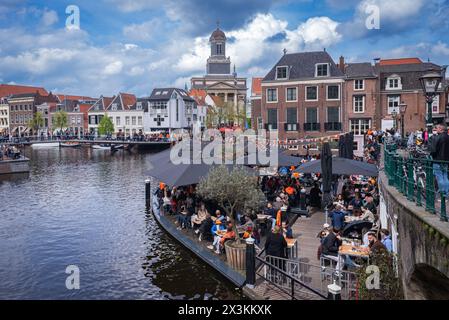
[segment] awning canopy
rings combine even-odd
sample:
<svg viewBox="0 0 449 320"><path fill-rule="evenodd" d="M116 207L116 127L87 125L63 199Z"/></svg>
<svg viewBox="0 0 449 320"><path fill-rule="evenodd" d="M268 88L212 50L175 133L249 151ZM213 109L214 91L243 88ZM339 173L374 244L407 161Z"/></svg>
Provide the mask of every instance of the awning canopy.
<svg viewBox="0 0 449 320"><path fill-rule="evenodd" d="M375 165L364 162L349 159L345 158L333 157L332 160L332 175L358 175L369 176L373 177L378 176L378 169ZM321 162L316 160L304 164L294 171L296 172L303 173L322 173Z"/></svg>

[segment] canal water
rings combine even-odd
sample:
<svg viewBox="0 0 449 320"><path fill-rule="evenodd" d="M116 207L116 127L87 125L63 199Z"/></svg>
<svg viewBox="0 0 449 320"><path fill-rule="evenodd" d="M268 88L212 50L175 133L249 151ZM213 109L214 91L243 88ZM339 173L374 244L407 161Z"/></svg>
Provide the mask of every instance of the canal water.
<svg viewBox="0 0 449 320"><path fill-rule="evenodd" d="M18 176L0 180L0 299L240 299L240 293L220 275L178 244L161 230L154 219L145 211L144 190L145 171L150 167L151 153L131 153L120 151L112 155L109 151L88 149L56 148L34 149L27 147L24 154L31 158L29 177ZM76 265L80 271L80 290L70 290L66 289L66 268L70 265Z"/></svg>

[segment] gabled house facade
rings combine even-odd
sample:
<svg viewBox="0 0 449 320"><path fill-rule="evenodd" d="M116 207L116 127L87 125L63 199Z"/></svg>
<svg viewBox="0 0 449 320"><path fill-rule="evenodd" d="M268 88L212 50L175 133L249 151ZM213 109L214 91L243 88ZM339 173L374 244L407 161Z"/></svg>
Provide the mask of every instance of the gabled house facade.
<svg viewBox="0 0 449 320"><path fill-rule="evenodd" d="M308 52L289 54L284 54L262 81L261 116L264 128L270 130L278 130L279 139L286 141L307 137L317 137L339 133L343 130L342 122L345 116L343 91L344 92L345 75L337 66L326 51Z"/></svg>
<svg viewBox="0 0 449 320"><path fill-rule="evenodd" d="M147 98L149 104L148 107L148 112L145 116L145 128L149 131L162 131L169 133L174 129L192 129L195 121L194 119L198 119L197 106L195 101L185 90L176 88L157 88L152 91L151 97Z"/></svg>
<svg viewBox="0 0 449 320"><path fill-rule="evenodd" d="M119 93L105 109L105 113L113 121L115 132L118 135L133 136L136 134L142 134L144 130L143 117L144 119L144 110L142 102L137 103L137 99L135 95L126 93Z"/></svg>
<svg viewBox="0 0 449 320"><path fill-rule="evenodd" d="M111 97L106 97L102 96L89 108L88 113L88 130L89 134L96 136L98 136L98 126L101 120L104 116L107 108L115 98L115 96Z"/></svg>

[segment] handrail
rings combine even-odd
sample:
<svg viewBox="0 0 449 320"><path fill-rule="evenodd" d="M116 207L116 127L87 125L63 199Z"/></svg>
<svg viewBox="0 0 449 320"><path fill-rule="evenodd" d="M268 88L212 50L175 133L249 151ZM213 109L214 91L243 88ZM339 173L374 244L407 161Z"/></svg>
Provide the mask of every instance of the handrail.
<svg viewBox="0 0 449 320"><path fill-rule="evenodd" d="M388 179L388 184L394 187L411 201L415 202L417 206L423 206L422 200L424 199L425 203L425 210L432 214L436 214L436 208L435 204L437 201L438 193L435 189L435 170L441 169L441 174L447 173L449 166L449 161L434 160L429 157L425 158L417 158L410 155L400 155L397 151L397 145L393 143L389 144L384 144L384 162L385 172ZM441 221L448 222L445 201L447 196L442 193L440 195L441 203L439 215ZM434 167L435 164L442 166L443 168Z"/></svg>
<svg viewBox="0 0 449 320"><path fill-rule="evenodd" d="M260 266L266 265L273 270L277 272L291 280L291 293L288 292L274 282L268 279L264 276L260 274L257 274L260 276L268 282L272 284L285 293L289 295L292 299L292 300L296 300L295 296L294 287L295 289L295 284L298 284L303 287L315 294L324 299L327 299L327 297L318 291L314 289L303 283L295 277L287 273L283 270L269 263L263 259L258 256L256 256L256 260L260 263L262 263L255 269L258 270L262 267Z"/></svg>

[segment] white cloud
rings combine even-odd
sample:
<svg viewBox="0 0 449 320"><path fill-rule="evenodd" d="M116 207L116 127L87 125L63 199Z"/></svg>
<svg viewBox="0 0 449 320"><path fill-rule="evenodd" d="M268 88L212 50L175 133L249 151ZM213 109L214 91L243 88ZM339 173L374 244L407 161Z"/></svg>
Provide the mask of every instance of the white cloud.
<svg viewBox="0 0 449 320"><path fill-rule="evenodd" d="M107 76L119 74L122 71L123 67L123 62L119 61L115 61L110 63L104 68L103 74Z"/></svg>
<svg viewBox="0 0 449 320"><path fill-rule="evenodd" d="M142 41L146 42L151 40L162 26L162 21L159 19L153 19L140 24L132 24L124 27L123 32L124 36L132 40L138 41Z"/></svg>
<svg viewBox="0 0 449 320"><path fill-rule="evenodd" d="M293 30L288 30L288 23L283 20L277 19L271 14L258 14L255 18L248 23L242 28L226 32L227 37L234 40L227 45L227 55L232 57L232 62L240 68L251 68L256 63L268 56L280 57L282 53L283 48L287 48L289 52L296 52L304 50L321 50L325 47L332 46L340 41L342 37L337 31L338 23L327 17L322 17L310 18L306 22L299 24L297 28ZM197 71L205 69L205 62L210 53L208 37L197 37L190 52L183 54L181 58L175 67L180 71ZM281 40L271 40L276 36L280 36Z"/></svg>
<svg viewBox="0 0 449 320"><path fill-rule="evenodd" d="M52 10L49 10L45 9L42 14L41 23L42 21L43 26L47 27L51 26L57 22L59 21L56 11Z"/></svg>

